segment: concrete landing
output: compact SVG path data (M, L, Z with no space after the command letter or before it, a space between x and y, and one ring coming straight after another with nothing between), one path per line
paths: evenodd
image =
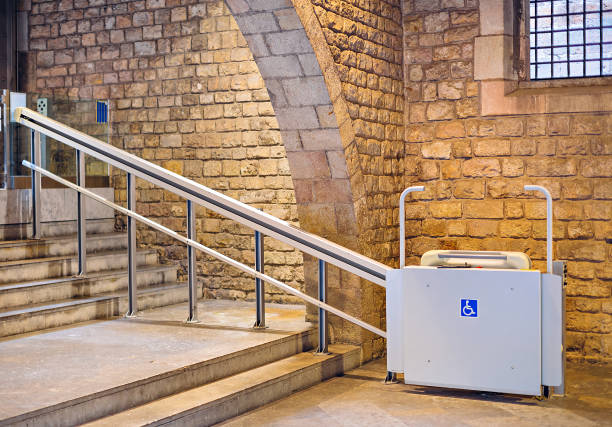
M87 323L72 327L12 337L0 340L0 371L4 377L0 385L0 421L37 423L52 412L58 412L58 420L65 420L66 413L72 414L74 423L87 420L79 416L79 411L90 411L87 402L105 395L117 397L109 405L125 401L126 408L143 402L124 400L138 398L138 394L146 394L148 398L167 395L220 377L213 366L221 362L235 372L240 372L253 366L286 356L287 350L281 348L284 342L293 353L303 347L308 350L312 336L310 324L304 321L304 307L273 304L266 304L268 330L254 330L249 327L254 323L255 303L209 300L198 303L201 324L185 324L187 305L183 304L141 312L136 318ZM168 377L183 375L173 388L168 388ZM155 384L163 377L165 381L162 391ZM96 410L107 403L97 403Z
M527 426L537 427L546 426L612 426L612 366L567 365L567 396L540 401L534 398L511 395L394 384L385 385L382 380L386 372L386 360L376 360L342 375L223 423L224 427L269 426L331 427L342 426Z

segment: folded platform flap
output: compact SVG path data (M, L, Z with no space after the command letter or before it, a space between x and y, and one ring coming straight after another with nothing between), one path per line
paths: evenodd
M531 269L532 265L531 260L528 255L518 252L486 251L436 250L425 252L421 259L421 266L455 267L505 269L521 269L519 270Z

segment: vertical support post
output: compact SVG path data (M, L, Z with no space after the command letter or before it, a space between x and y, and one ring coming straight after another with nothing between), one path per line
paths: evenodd
M32 170L31 175L32 197L32 237L35 239L41 238L41 173ZM37 166L40 166L41 151L40 150L40 132L33 130L31 132L31 153L32 163Z
M558 275L562 277L562 326L561 324L562 332L562 345L563 349L562 354L562 381L560 385L553 388L553 394L562 396L565 395L566 361L566 300L567 278L567 261L553 261L553 274Z
M10 138L10 94L8 89L4 89L2 95L2 121L3 143L3 165L2 178L3 188L7 189L9 188L10 172L10 153L11 149Z
M256 321L253 328L265 328L265 291L263 279L255 278L255 285L256 309ZM255 269L259 272L264 273L264 258L263 235L258 231L254 231L255 241Z
M194 247L187 245L188 255L188 277L189 299L189 316L186 322L194 323L198 322L197 311L196 272L196 253ZM195 208L192 201L188 200L187 203L187 238L191 240L196 240L195 217Z
M405 199L408 194L412 192L419 191L424 191L424 186L414 186L405 189L400 195L399 210L399 218L400 240L400 268L405 268Z
M86 250L86 215L85 196L81 192L77 192L77 226L78 248L78 271L80 276L84 276L86 273L86 262L87 257ZM80 150L76 150L76 184L85 188L86 181L85 154Z
M546 199L547 213L546 219L547 223L547 273L553 273L553 231L552 224L553 218L552 201L552 197L550 192L545 188L541 186L533 185L525 185L524 188L527 191L537 191L543 193Z
M318 310L318 329L319 341L317 353L322 354L328 353L328 324L327 313L324 309L320 308ZM319 259L318 262L318 300L325 303L327 302L326 295L327 287L326 266L326 262Z
M131 317L135 316L137 311L136 290L136 222L130 215L127 219L128 247L128 295L129 303L127 317ZM127 173L127 210L135 211L136 200L135 189L135 181L136 177L130 173Z

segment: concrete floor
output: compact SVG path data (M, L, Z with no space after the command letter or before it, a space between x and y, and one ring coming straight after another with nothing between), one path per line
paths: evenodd
M255 318L255 303L208 300L199 302L198 307L202 323L186 325L184 321L188 316L187 305L183 304L140 312L137 318L90 322L80 325L7 338L0 340L0 420L136 381L186 366L273 341L311 327L304 320L305 314L304 307L273 304L266 304L269 329L256 331L251 328Z
M517 396L413 386L398 384L385 385L382 380L386 372L385 360L378 360L351 371L344 376L335 378L221 424L226 427L251 426L324 426L328 427L343 426L532 426L595 426L612 425L612 367L601 367L570 365L567 373L568 393L566 397L555 397L545 401Z

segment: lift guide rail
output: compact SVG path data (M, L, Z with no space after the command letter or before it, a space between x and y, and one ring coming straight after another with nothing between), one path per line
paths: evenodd
M410 384L541 396L554 386L559 394L563 394L564 361L563 336L564 326L563 281L561 276L531 269L531 262L525 254L506 252L446 251L431 251L423 255L421 266L410 266L393 270L387 275L386 298L387 322L387 361L389 373L403 373L405 383ZM552 266L552 240L549 234L548 264ZM528 190L547 191L529 186Z
M391 269L385 265L332 242L299 229L286 222L161 167L69 127L27 108L17 108L15 114L17 122L118 168L155 184L191 201L250 228L261 232L276 239L381 286L385 286L386 272Z

